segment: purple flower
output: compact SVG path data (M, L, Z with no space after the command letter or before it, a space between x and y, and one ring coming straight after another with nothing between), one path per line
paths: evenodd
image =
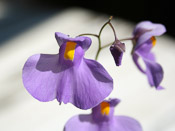
M65 131L105 131L142 131L142 128L138 121L130 117L124 116L114 116L114 107L121 101L118 99L111 99L107 101L104 101L100 104L92 109L92 114L86 115L80 115L72 117L66 124L64 130Z
M147 75L147 76L150 86L153 86L157 88L155 89L162 89L164 88L160 86L160 84L163 78L163 70L160 64L157 63L155 59L154 54L151 53L151 49L155 46L156 42L155 36L159 36L166 32L166 28L161 24L156 24L152 23L149 21L143 21L136 25L136 26L133 33L134 37L133 43L134 41L133 55L133 59L136 65L140 71ZM142 59L145 64L146 68L145 70L143 69L142 68L138 61L139 57L142 58Z
M40 101L47 102L56 99L60 102L69 103L69 102L81 109L87 109L91 108L95 106L104 100L111 92L113 88L113 80L107 72L103 67L103 66L96 61L84 58L84 54L86 50L90 47L91 43L91 39L87 37L79 36L81 37L71 38L64 34L56 32L55 35L57 41L60 47L59 54L37 54L29 57L23 68L23 83L25 87L31 95Z
M123 52L125 52L125 44L120 42L121 41L117 40L110 46L110 50L115 62L116 66L120 66L121 64L122 58L123 56Z

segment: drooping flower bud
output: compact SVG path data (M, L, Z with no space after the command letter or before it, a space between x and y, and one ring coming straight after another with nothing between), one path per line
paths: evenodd
M120 42L121 41L117 40L110 46L110 50L115 62L116 66L120 66L121 64L122 59L123 55L123 54L125 51L125 44Z

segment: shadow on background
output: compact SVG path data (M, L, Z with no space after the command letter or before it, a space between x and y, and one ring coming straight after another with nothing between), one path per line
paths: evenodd
M2 13L0 17L0 45L4 43L5 41L10 39L22 33L26 30L32 28L30 27L34 26L47 19L59 11L55 9L50 9L38 8L34 7L19 5L16 3L14 4L7 4L3 6L6 6L4 10L5 10L3 15ZM1 8L0 11L2 11Z
M145 20L151 20L152 22L161 23L165 25L167 29L167 34L172 35L170 36L175 36L175 28L174 24L175 22L173 18L174 14L174 6L172 9L172 5L169 0L163 1L135 0L130 1L122 0L108 0L104 1L100 0L44 0L46 1L40 0L6 0L6 5L9 5L5 8L7 9L6 14L1 18L0 16L0 43L2 43L7 40L19 34L42 21L45 20L56 13L70 7L81 7L95 11L100 13L104 13L108 15L113 15L115 18L120 17L137 23L138 22ZM0 4L5 3L2 1L0 1ZM0 6L1 8L3 5Z

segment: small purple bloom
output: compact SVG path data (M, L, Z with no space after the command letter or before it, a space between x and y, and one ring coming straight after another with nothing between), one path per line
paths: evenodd
M110 50L115 62L116 66L120 66L121 64L122 58L123 56L123 52L125 52L125 44L120 42L121 41L117 40L110 46Z
M152 47L155 46L156 42L155 36L159 36L166 32L166 28L161 24L156 24L152 23L149 21L143 21L136 25L136 26L133 33L134 37L133 43L134 41L133 55L133 59L136 65L140 71L147 75L148 80L150 85L156 87L157 90L162 89L164 88L160 86L160 84L163 78L163 70L160 64L157 63L154 56L151 52ZM146 70L142 69L142 68L138 61L139 57L142 58L142 59L146 66Z
M91 39L87 37L82 36L74 38L71 38L64 34L57 32L56 31L55 36L57 41L60 47L59 54L37 54L29 57L23 68L23 82L24 86L32 96L41 101L45 102L57 99L58 102L71 103L77 107L81 109L87 109L91 108L95 106L104 100L111 92L113 88L113 81L111 77L103 67L101 64L96 61L84 58L84 54L86 50L90 47L91 43Z
M100 104L92 109L92 114L86 115L80 115L72 117L66 124L64 130L65 131L105 131L142 131L142 128L139 122L134 119L130 117L124 116L114 116L114 110L115 106L121 101L118 99L109 99L108 101L106 100L104 101Z

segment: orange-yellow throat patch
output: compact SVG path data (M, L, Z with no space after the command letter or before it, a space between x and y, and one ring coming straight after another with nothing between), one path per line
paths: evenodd
M75 52L75 48L77 44L78 43L72 42L68 42L67 41L66 46L64 54L64 58L67 60L69 60L73 61Z
M108 115L110 111L110 104L107 102L103 102L100 104L101 108L101 114L104 115Z
M152 45L155 46L156 44L156 40L154 36L152 38L151 36Z

